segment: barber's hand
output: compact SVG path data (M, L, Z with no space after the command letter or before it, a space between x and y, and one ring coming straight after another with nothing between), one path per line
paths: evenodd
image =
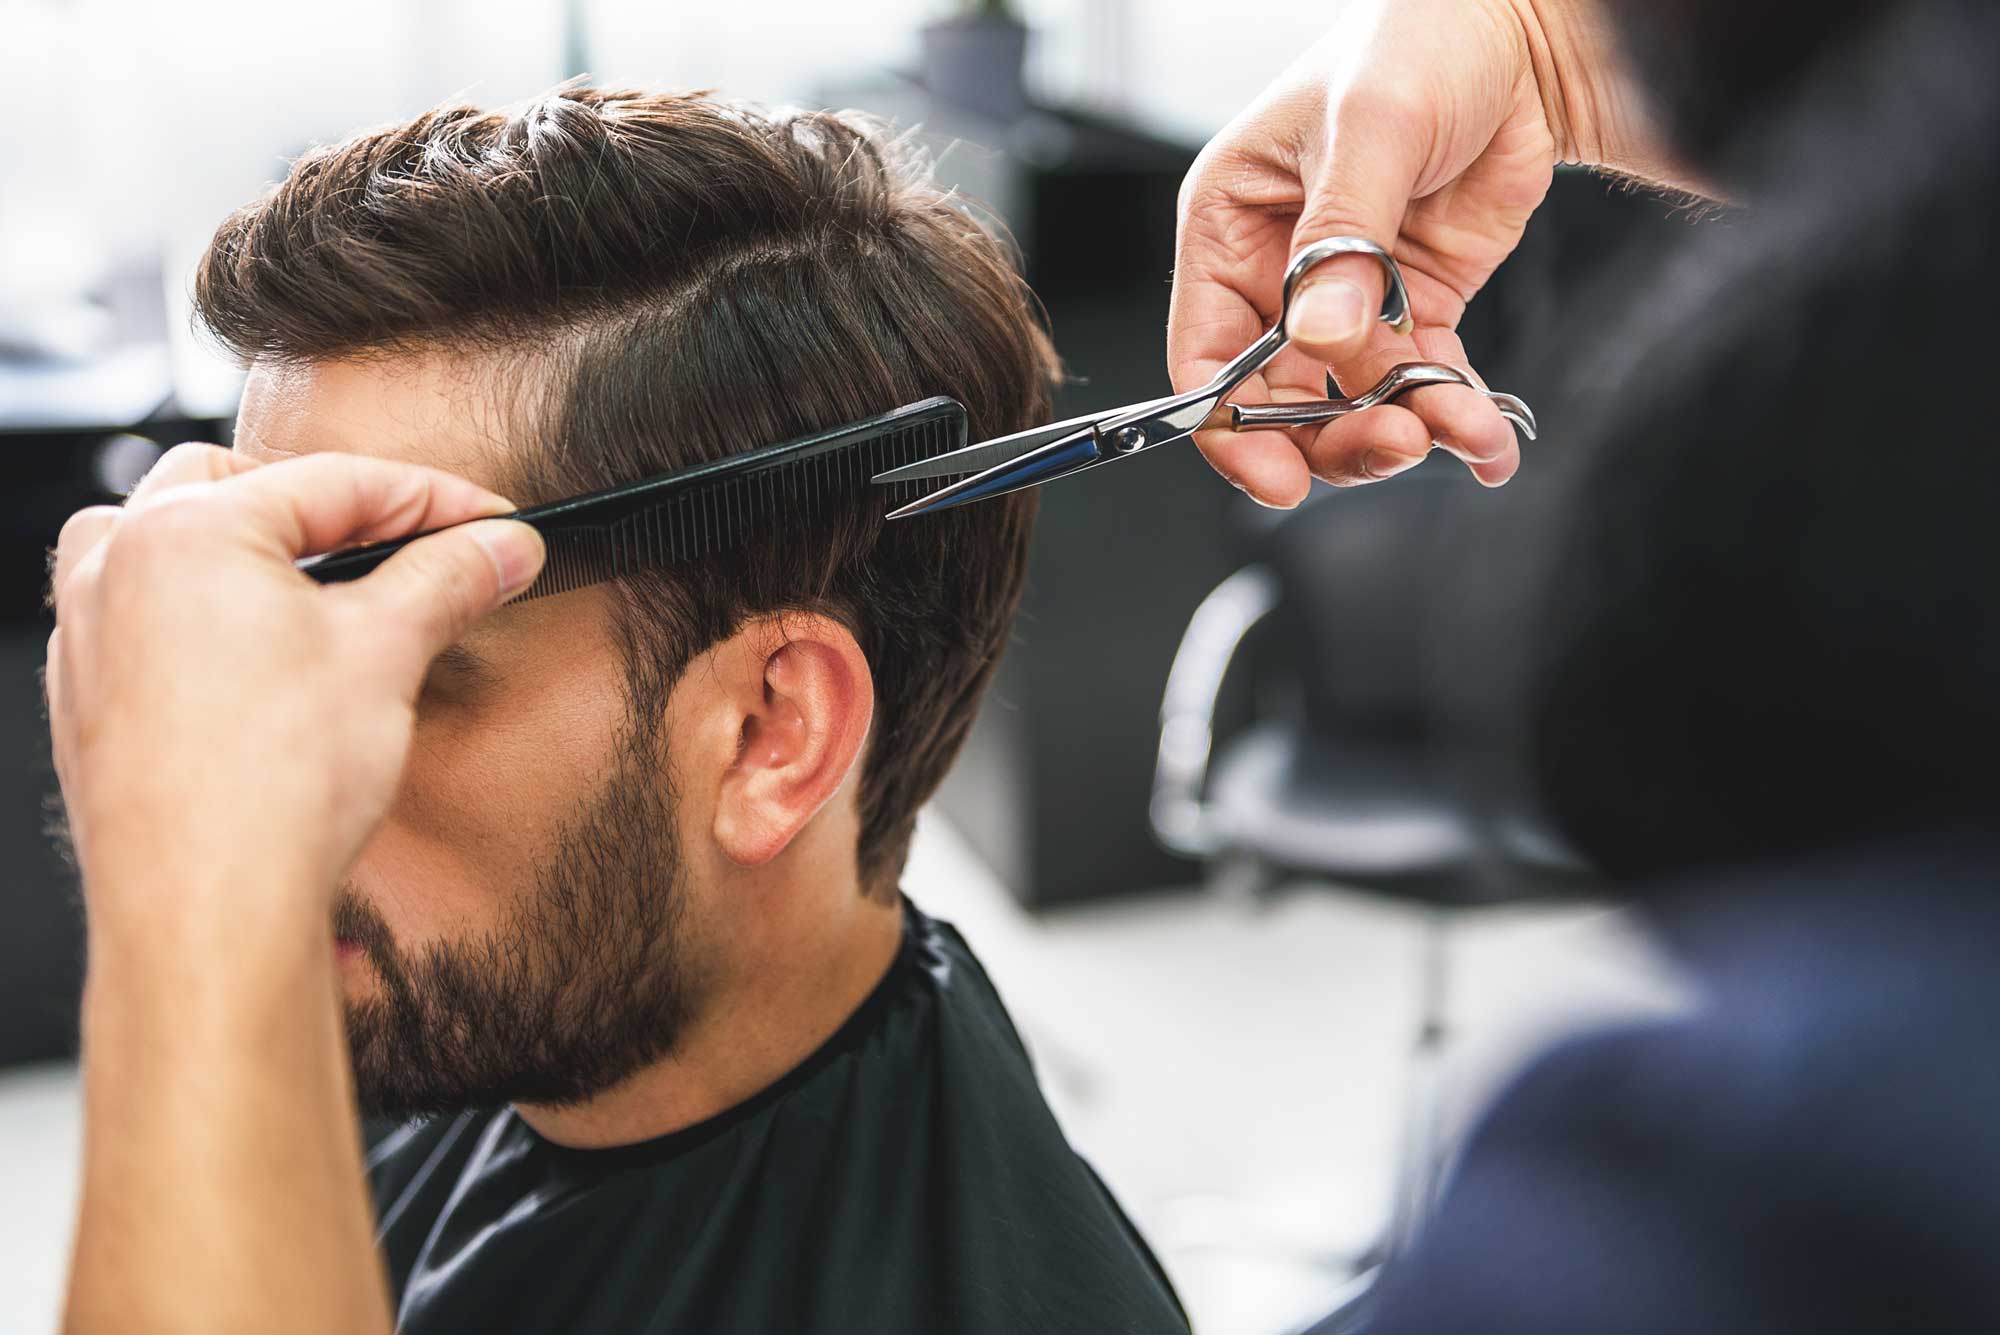
M1328 364L1347 394L1364 392L1399 361L1434 360L1469 368L1455 329L1467 303L1514 248L1548 189L1558 159L1627 164L1624 145L1606 145L1607 121L1628 124L1620 82L1583 0L1352 0L1335 28L1203 151L1183 187L1168 348L1175 389L1198 386L1275 320L1288 258L1309 243L1336 234L1358 235L1388 248L1402 267L1417 328L1408 337L1378 322L1385 282L1378 260L1343 256L1319 265L1294 298L1288 326L1294 344L1236 396L1244 402L1322 397ZM1498 486L1514 473L1520 459L1513 432L1490 402L1469 388L1438 385L1314 430L1200 434L1196 441L1222 474L1264 504L1290 507L1304 498L1313 476L1344 485L1388 476L1420 462L1434 442L1467 462L1482 482Z
M94 921L107 913L158 921L148 888L171 882L179 894L260 886L267 901L230 907L248 913L289 896L317 915L393 798L411 738L416 698L432 657L471 624L531 581L543 560L540 537L526 525L497 519L421 539L354 584L321 586L293 568L301 556L509 511L510 503L464 480L417 466L331 453L263 465L215 446L193 444L171 450L123 506L86 508L67 521L55 557L50 591L58 622L48 646L47 685L54 754Z

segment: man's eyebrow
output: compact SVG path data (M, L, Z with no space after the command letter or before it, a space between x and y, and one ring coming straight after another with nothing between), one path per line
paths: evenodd
M440 666L451 672L474 679L485 679L496 675L490 661L461 644L453 643L442 649L433 661L434 666Z

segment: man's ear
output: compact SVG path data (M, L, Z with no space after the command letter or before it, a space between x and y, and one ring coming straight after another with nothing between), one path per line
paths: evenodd
M789 614L752 622L737 633L718 660L726 693L741 721L734 759L723 772L713 819L713 835L722 852L739 865L760 866L778 855L843 785L859 760L870 729L874 699L870 668L852 633L835 619L817 614Z

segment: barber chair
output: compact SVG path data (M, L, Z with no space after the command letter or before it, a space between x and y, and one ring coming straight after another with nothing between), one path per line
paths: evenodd
M1435 1193L1445 1155L1437 1120L1439 1067L1447 1035L1447 926L1458 911L1482 905L1580 895L1591 885L1587 869L1521 811L1497 748L1484 739L1448 683L1484 666L1454 646L1477 643L1473 629L1450 624L1468 608L1457 573L1467 545L1450 539L1468 506L1492 506L1506 494L1486 492L1453 461L1436 460L1389 483L1351 490L1317 489L1308 504L1276 519L1257 541L1260 558L1223 581L1195 610L1174 659L1166 686L1150 815L1155 834L1170 850L1204 861L1217 890L1251 898L1286 881L1329 883L1411 905L1425 918L1422 989L1404 1110L1404 1139L1386 1233L1354 1263L1353 1297L1313 1335L1361 1329L1372 1275L1412 1239ZM1223 728L1218 711L1237 658L1253 659L1259 691L1242 727Z

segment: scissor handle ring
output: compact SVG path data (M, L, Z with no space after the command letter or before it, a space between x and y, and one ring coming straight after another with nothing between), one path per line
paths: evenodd
M1338 236L1323 239L1304 248L1290 262L1285 276L1278 319L1263 335L1221 368L1207 386L1173 400L1182 407L1196 409L1197 422L1279 352L1287 344L1286 319L1295 287L1305 274L1325 260L1340 254L1366 254L1374 257L1384 266L1387 282L1380 319L1400 333L1408 334L1413 328L1407 292L1397 264L1385 250L1362 237Z
M1333 236L1314 242L1297 253L1289 263L1284 279L1279 328L1284 326L1296 285L1306 274L1325 260L1341 254L1364 254L1376 258L1385 270L1386 288L1379 319L1400 334L1410 334L1414 327L1408 295L1400 269L1393 257L1380 246L1364 238L1352 236Z

